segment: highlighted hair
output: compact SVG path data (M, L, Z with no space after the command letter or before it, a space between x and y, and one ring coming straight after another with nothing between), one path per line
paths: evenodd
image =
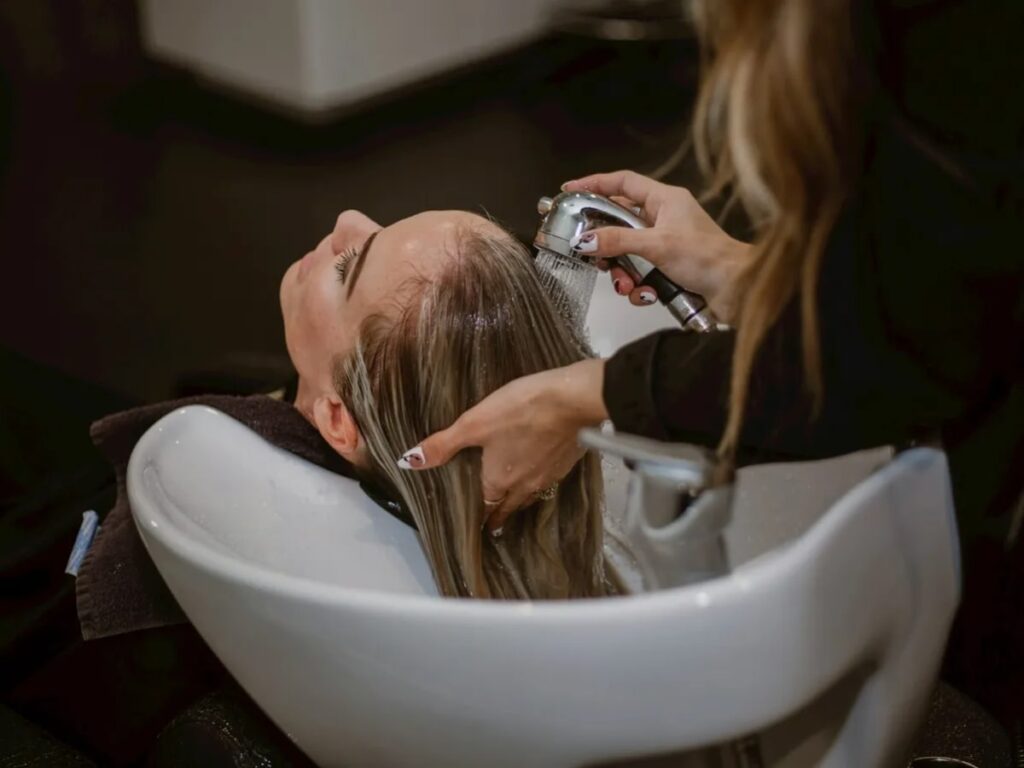
M401 499L414 518L441 594L449 596L515 599L551 599L599 596L617 591L606 576L603 552L603 484L599 456L588 452L559 486L556 498L521 509L505 523L503 536L495 539L482 530L486 512L482 499L480 449L465 449L443 467L410 473L397 469L396 461L404 449L426 436L453 423L463 412L506 383L522 376L582 360L585 351L545 294L528 251L511 239L464 232L457 239L458 252L435 279L403 286L403 297L413 297L393 316L374 316L362 324L356 349L336 366L335 386L358 423L370 455L369 479L396 499Z

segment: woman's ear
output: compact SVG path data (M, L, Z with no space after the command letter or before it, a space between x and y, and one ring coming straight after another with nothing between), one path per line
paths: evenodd
M327 443L340 455L353 464L364 467L367 463L364 443L357 422L348 409L335 394L317 396L313 406L313 420L318 430Z

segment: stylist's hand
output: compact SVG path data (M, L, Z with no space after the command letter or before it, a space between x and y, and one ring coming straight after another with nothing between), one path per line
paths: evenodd
M608 416L602 398L604 360L588 359L568 366L523 377L501 387L465 413L450 427L434 434L404 454L398 465L404 469L424 470L445 464L461 450L471 446L481 446L483 495L491 511L487 521L492 530L500 527L511 513L533 501L537 495L565 477L584 454L577 441L577 433L581 428L600 424Z
M716 317L729 323L736 314L735 277L746 260L750 246L732 238L721 229L687 189L664 184L631 171L592 175L563 184L564 191L589 191L609 197L626 206L640 208L640 214L651 226L647 230L611 226L596 228L581 234L576 247L579 252L598 261L629 253L639 255L654 264L674 283L704 296ZM646 287L637 288L630 277L620 268L614 266L611 271L616 291L638 305L652 304L657 299L653 289Z

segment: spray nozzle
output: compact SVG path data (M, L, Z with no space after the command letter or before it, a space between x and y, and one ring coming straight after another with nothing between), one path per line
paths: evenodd
M543 217L533 243L538 250L538 267L542 269L557 269L564 273L570 272L568 261L582 262L593 271L593 267L572 246L579 234L597 226L624 226L636 229L647 228L648 224L636 213L602 196L587 192L562 192L554 198L542 197L538 203L538 211ZM684 328L702 332L716 329L716 324L703 297L687 291L671 282L653 264L633 253L617 257L616 262L630 275L636 285L647 285L654 289L659 299L677 319ZM585 296L575 295L574 300L583 305L580 323L586 313L593 287L593 279ZM566 290L578 290L577 286L569 285Z

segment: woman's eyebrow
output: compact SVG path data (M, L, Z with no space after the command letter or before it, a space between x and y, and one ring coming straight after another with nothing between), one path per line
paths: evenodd
M346 298L350 297L352 291L357 281L363 265L365 262L369 249L376 236L380 230L378 230L369 236L360 250L354 259L349 273L350 277L347 281Z

